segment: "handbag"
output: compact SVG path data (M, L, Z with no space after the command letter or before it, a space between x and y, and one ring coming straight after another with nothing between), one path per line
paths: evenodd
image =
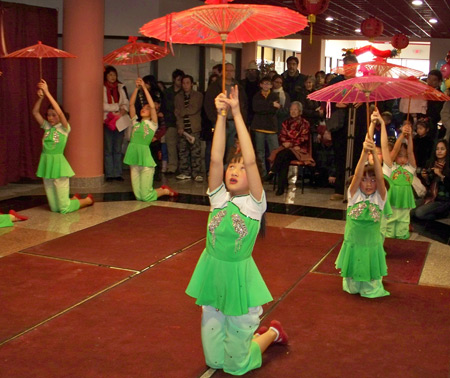
M109 129L112 131L116 130L116 123L117 121L120 117L120 115L115 115L114 113L110 112L109 112L106 117L104 121L104 125Z

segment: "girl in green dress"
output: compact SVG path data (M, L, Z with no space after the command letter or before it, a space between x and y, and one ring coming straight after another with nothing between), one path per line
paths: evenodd
M252 252L260 227L261 219L266 208L266 200L251 140L240 111L238 87L234 86L228 99L225 94L220 94L215 101L218 114L212 145L208 187L211 207L207 230L206 247L199 260L186 291L187 294L195 298L197 304L202 306L202 325L201 332L204 354L207 365L234 375L241 375L262 365L262 353L273 343L287 343L287 336L279 322L273 319L270 329L262 327L255 333L259 325L262 305L272 300L272 296L266 286L252 257ZM234 119L242 153L235 155L229 164L224 175L224 166L223 162L226 140L226 114L230 107Z
M375 122L372 122L367 136L363 145L363 149L348 191L348 201L346 225L343 244L336 260L336 268L341 270L341 275L343 279L343 290L351 294L359 294L364 297L373 298L385 296L390 294L383 288L382 277L387 275L387 270L383 240L380 230L380 222L387 196L387 192L380 162L376 153L373 137ZM366 165L369 152L373 154L374 165ZM378 115L372 114L372 121Z
M386 237L401 239L408 239L410 236L409 230L410 220L410 211L415 208L415 201L412 186L413 179L416 172L416 164L413 147L412 127L410 121L405 121L402 131L397 140L392 151L389 151L386 129L383 120L381 130L381 145L383 157L383 172L390 179L391 187L389 191L389 199L392 209L392 214L387 221Z
M156 189L153 188L153 178L156 165L150 151L150 145L158 127L158 119L155 105L149 92L143 80L139 77L136 81L136 87L130 99L130 117L132 118L133 126L131 138L123 161L130 166L131 179L133 191L137 200L148 202L154 201L159 197L165 195L176 196L178 193L169 187L164 185ZM138 92L141 87L144 92L148 103L143 106L140 112L141 121L138 123L136 112L135 104Z
M75 174L63 154L67 141L71 129L65 114L59 105L50 93L46 81L42 79L37 85L38 89L38 99L33 108L32 112L34 117L41 127L45 131L42 142L43 146L38 168L36 175L43 178L44 185L51 212L69 213L84 207L92 205L94 201L90 193L84 200L77 195L69 199L69 178ZM46 114L47 118L46 121L40 113L40 109L44 96L49 100L50 104Z

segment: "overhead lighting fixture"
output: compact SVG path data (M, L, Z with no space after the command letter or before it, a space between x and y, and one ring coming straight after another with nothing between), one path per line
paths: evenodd
M419 6L420 6L424 3L423 2L422 0L413 0L412 3L412 5Z
M356 30L355 28L355 32L360 33L361 31L361 29L357 28Z
M438 22L438 20L434 18L432 18L428 21L433 24L434 24Z
M333 17L329 16L327 18L326 16L326 21L332 21L335 19Z

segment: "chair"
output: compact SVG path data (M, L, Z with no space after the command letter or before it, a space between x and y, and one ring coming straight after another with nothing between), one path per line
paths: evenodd
M288 184L292 184L295 185L297 181L298 177L298 172L299 166L301 169L302 178L301 187L301 192L303 195L304 190L305 167L309 167L313 168L316 164L314 160L311 158L312 161L310 162L295 160L291 160L288 173ZM273 180L273 190L275 191L277 187L277 174L275 174ZM310 150L312 154L312 138L310 138Z

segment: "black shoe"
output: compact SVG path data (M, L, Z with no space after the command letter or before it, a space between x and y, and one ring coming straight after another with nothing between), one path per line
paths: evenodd
M273 179L274 175L274 173L270 171L267 175L264 176L263 181L265 182L269 182Z
M109 177L108 177L104 180L107 182L112 182L114 179L115 178Z
M113 179L120 182L124 182L125 181L123 177L116 177Z
M284 188L280 187L279 186L275 194L276 196L280 196L284 194Z

